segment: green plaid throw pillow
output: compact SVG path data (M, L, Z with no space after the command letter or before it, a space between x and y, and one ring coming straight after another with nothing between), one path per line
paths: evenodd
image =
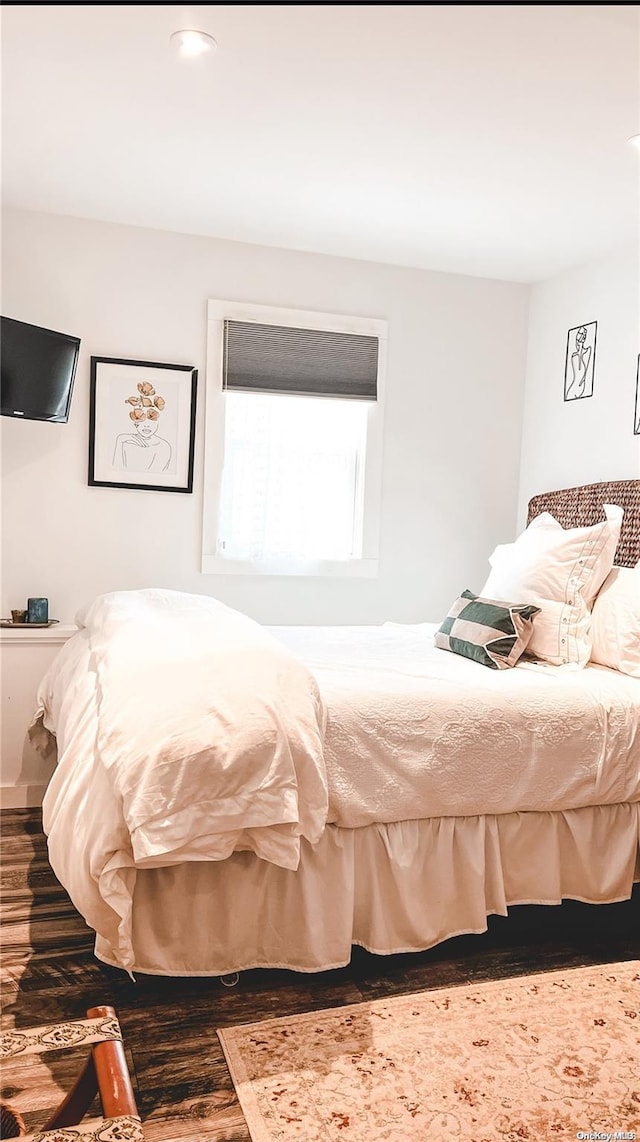
M529 604L513 604L479 597L466 589L452 606L446 618L434 636L436 646L474 660L492 669L502 669L514 666L524 651L532 633L534 616L540 612L540 608Z

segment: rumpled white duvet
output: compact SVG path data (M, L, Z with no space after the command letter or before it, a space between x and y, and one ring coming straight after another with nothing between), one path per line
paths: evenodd
M357 829L414 820L570 810L640 801L640 681L593 664L578 672L524 663L509 671L494 671L433 646L434 624L328 628L263 628L212 599L166 591L142 591L102 596L78 619L82 628L63 648L41 686L32 739L48 730L57 736L58 763L42 805L51 864L80 912L112 949L114 961L131 968L131 904L137 870L196 860L218 860L241 848L285 869L297 868L301 837L316 845L326 828Z
M328 793L323 757L324 707L315 678L299 659L262 626L212 598L153 589L104 595L76 617L82 630L67 643L39 688L38 708L31 734L35 744L50 732L57 736L58 764L44 799L43 818L52 867L91 926L113 937L123 967L131 966L131 902L136 869L195 860L221 860L237 850L248 850L267 861L292 870L298 866L301 836L314 844L322 834L327 819Z

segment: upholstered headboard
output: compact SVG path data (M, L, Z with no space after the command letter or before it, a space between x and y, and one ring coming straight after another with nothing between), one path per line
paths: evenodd
M539 494L531 499L528 506L528 523L543 511L548 511L566 528L590 525L604 519L603 504L608 503L618 505L624 509L621 533L614 561L618 566L635 566L640 559L640 479L595 483Z

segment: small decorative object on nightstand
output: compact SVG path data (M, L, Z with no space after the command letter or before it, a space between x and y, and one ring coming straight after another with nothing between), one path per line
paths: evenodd
M43 624L48 622L48 598L37 597L27 599L27 622Z

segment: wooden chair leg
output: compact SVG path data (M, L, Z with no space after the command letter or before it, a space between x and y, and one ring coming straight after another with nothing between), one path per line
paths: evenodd
M66 1096L54 1113L44 1125L43 1130L50 1130L77 1125L86 1113L98 1092L98 1082L94 1062L93 1054L89 1054L82 1071Z
M83 1069L68 1094L44 1126L44 1131L78 1125L88 1110L95 1096L99 1094L103 1115L107 1118L129 1115L138 1117L138 1112L122 1042L114 1040L94 1043ZM92 1007L87 1012L87 1018L116 1018L116 1012L110 1005Z
M127 1115L139 1116L122 1041L113 1041L96 1042L92 1047L92 1054L103 1113L107 1118ZM112 1006L97 1006L87 1010L87 1018L116 1018L116 1012Z

